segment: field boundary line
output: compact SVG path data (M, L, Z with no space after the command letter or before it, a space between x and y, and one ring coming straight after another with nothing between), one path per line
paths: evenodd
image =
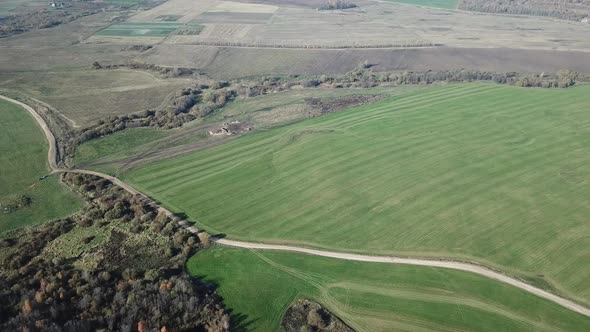
M213 242L225 246L248 249L269 250L292 252L330 258L353 261L410 265L458 270L473 273L520 289L590 318L590 308L537 287L518 279L475 263L460 262L447 259L427 259L393 256L382 256L331 251L284 245L279 245L229 240L230 239L212 237ZM140 196L152 202L158 210L174 220L182 227L194 235L203 232L164 207L160 206L149 197L125 182L113 176L90 170L61 168L57 166L56 141L45 120L30 106L24 103L0 94L0 99L13 103L23 108L31 114L43 131L49 144L48 157L48 162L53 173L75 173L92 175L106 179L119 186L131 194Z

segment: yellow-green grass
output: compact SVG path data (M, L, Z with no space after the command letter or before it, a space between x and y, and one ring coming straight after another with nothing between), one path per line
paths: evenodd
M85 142L76 148L74 159L76 165L80 165L106 156L134 148L167 136L171 132L149 128L132 128L96 139Z
M182 127L174 130L158 130L142 128L135 128L103 137L84 143L77 149L74 158L77 165L113 174L117 174L119 168L128 166L126 161L131 157L135 160L142 160L146 153L156 151L160 154L165 154L164 150L172 148L177 156L177 147L184 145L191 145L201 141L216 139L208 136L205 129L195 129L207 123L220 127L222 123L236 121L245 122L252 125L257 130L262 130L295 122L309 117L310 110L305 101L306 98L321 98L328 102L336 98L351 95L376 95L387 96L400 95L418 89L418 86L404 86L402 87L381 87L366 89L295 89L268 95L244 98L237 98L222 109L206 117L186 124Z
M4 101L0 101L0 162L0 204L4 205L0 211L0 232L65 216L74 212L79 209L81 201L76 195L63 186L54 175L39 182L38 179L48 174L49 170L47 162L47 143L42 132L33 119L26 111L11 103ZM19 195L25 195L31 198L32 202L30 206L8 213L4 210L5 204L14 201Z
M445 269L348 261L291 253L267 251L257 251L217 247L200 252L188 261L188 269L191 274L216 284L225 304L244 320L242 324L252 331L277 331L282 316L288 305L298 298L310 298L319 302L358 331L390 331L399 330L422 331L430 330L445 331L587 331L590 327L590 319L518 289L473 274Z
M37 72L19 72L4 76L0 83L0 87L12 91L18 91L29 97L35 98L52 106L66 119L67 123L74 126L85 127L109 116L114 116L152 109L157 109L168 96L175 91L190 84L190 80L179 78L163 79L147 71L129 70L107 70L76 69L72 70Z
M433 7L437 8L454 9L457 7L458 0L387 0L385 1L393 2L409 4L423 6Z
M489 84L465 84L434 87L381 101L377 103L242 137L224 145L170 160L165 160L130 172L125 177L137 187L176 211L184 212L210 231L228 234L229 238L276 243L288 243L364 253L457 258L476 261L522 277L588 304L590 299L587 277L590 271L590 222L590 188L587 181L590 175L590 112L590 85L567 89L529 89Z

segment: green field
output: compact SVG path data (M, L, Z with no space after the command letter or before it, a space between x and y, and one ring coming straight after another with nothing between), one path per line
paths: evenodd
M358 331L387 331L400 330L423 331L431 330L444 331L589 331L590 319L517 289L473 274L445 269L346 261L299 254L215 247L197 254L188 261L189 273L219 285L218 291L224 299L224 303L243 319L242 326L253 331L276 331L282 315L287 307L297 298L310 298L319 302Z
M541 286L552 287L585 303L590 303L590 290L587 286L590 252L579 248L590 247L589 198L590 155L586 152L590 143L589 86L555 90L520 88L490 84L465 84L433 87L358 108L300 122L293 125L248 135L221 146L143 167L124 176L134 185L176 211L186 213L210 231L228 234L231 238L278 243L288 243L367 253L454 257L474 260L520 275Z
M165 37L184 25L185 24L173 23L136 23L124 22L122 23L116 23L104 29L97 32L96 35L103 36L132 36L136 37L140 36L151 37Z
M38 223L65 216L78 210L81 202L76 195L63 186L55 175L37 183L39 178L49 173L47 162L47 143L41 131L37 126L34 120L26 111L11 103L4 101L0 101L0 164L0 203L3 207L0 211L0 232L31 224ZM9 213L4 212L4 207L12 202L20 195L25 195L31 198L31 205Z
M457 7L458 0L387 0L385 1L393 2L410 4L415 5L433 7L437 8L454 9Z
M170 133L169 131L159 130L148 128L134 128L129 129L86 142L77 147L74 156L74 161L76 165L82 164L116 153L134 148L161 138L165 137Z

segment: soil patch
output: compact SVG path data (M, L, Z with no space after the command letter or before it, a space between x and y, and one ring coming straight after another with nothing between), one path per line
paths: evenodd
M306 98L305 103L309 110L307 115L310 117L314 117L347 109L369 103L373 103L384 98L384 95L351 95L325 99L323 98Z

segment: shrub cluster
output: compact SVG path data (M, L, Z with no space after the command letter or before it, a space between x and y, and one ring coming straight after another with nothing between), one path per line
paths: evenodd
M357 7L357 5L348 1L344 0L326 0L324 4L318 8L320 9L318 10L327 10L346 9L353 8Z
M80 214L32 228L11 232L0 241L0 330L7 331L193 331L229 331L230 319L220 299L211 287L189 277L183 270L184 262L200 245L198 240L165 215L158 214L154 207L141 197L133 196L114 186L107 180L85 175L68 174L62 178L65 182L85 193L89 203ZM96 234L80 239L80 248L85 248L76 257L68 257L50 251L62 238L93 226ZM98 264L80 265L86 259L95 259ZM106 238L101 241L96 239L102 236Z
M509 72L503 73L473 70L460 70L438 71L414 72L409 71L399 72L374 72L364 64L342 76L334 77L320 76L320 82L330 85L337 88L369 88L385 84L401 85L430 84L446 82L492 81L501 84L515 85L525 87L565 88L573 85L577 82L590 82L590 75L584 75L568 70L564 70L560 71L556 74L536 74Z
M553 17L570 20L580 20L589 16L590 10L590 0L508 0L464 0L460 2L460 8L467 10L494 13L500 13L522 15L529 15Z
M26 195L20 195L16 197L10 197L0 200L0 213L12 213L23 208L29 207L32 203L32 198Z

